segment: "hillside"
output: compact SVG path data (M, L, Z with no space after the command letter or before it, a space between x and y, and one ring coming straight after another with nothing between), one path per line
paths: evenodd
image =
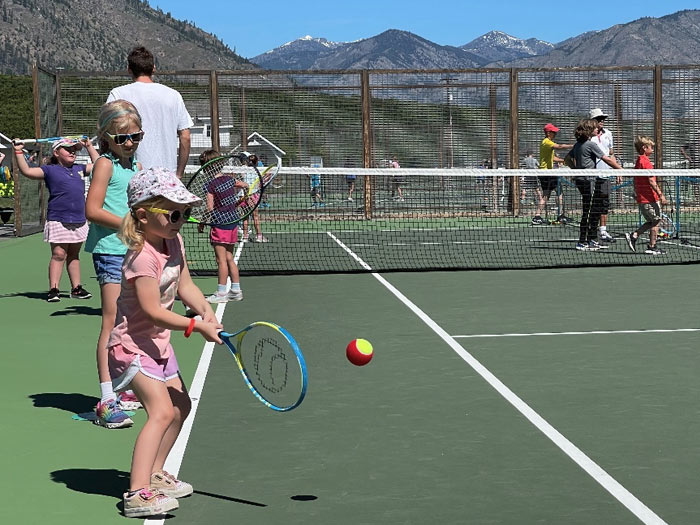
M97 0L3 0L0 9L0 74L26 74L34 61L49 69L106 70L112 71L125 69L127 53L136 45L143 45L154 52L159 70L190 69L238 69L255 67L224 44L219 38L200 29L191 23L174 19L170 14L151 7L146 0L112 0L108 2Z
M684 10L659 18L645 17L626 24L615 25L605 30L587 33L558 44L552 51L545 55L520 59L507 63L507 67L558 67L603 65L610 66L629 66L662 64L671 65L697 64L700 60L700 10ZM490 64L494 66L503 64Z

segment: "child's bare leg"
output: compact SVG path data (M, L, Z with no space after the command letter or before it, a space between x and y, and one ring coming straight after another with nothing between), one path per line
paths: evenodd
M102 320L100 333L98 339L96 352L98 375L100 383L111 381L108 364L108 360L107 343L111 332L114 327L116 315L116 303L120 293L121 287L120 283L106 283L101 285L101 298Z
M233 245L228 245L226 252L226 262L228 270L228 275L230 278L232 283L240 283L240 279L239 270L237 265L234 260L233 253Z
M226 285L228 276L229 274L227 262L227 254L226 245L220 244L213 244L217 265L218 285Z
M257 235L262 235L262 232L260 222L259 212L257 208L252 212L253 218L254 227L256 234Z
M546 204L546 200L540 187L538 186L536 189L537 208L535 214L537 216L541 216L543 212L544 208Z
M659 228L658 226L659 223L657 221L651 229L650 228L649 236L650 242L649 240L649 245L652 247L656 246L656 244L658 233Z
M143 405L148 415L147 419L135 442L131 467L130 490L133 491L150 486L151 474L156 470L155 466L165 439L165 435L176 420L176 412L165 382L150 378L139 372L135 376L130 385ZM158 468L162 468L162 463Z
M65 245L66 247L67 259L66 264L67 270L71 284L71 289L81 284L81 277L79 256L82 243L70 243Z
M65 245L61 244L51 243L51 256L48 269L49 284L49 288L59 288L59 283L67 255Z
M161 441L153 467L152 472L156 472L162 470L168 455L174 444L180 432L185 420L188 416L191 410L191 401L186 388L180 377L177 377L166 382L165 384L173 406L174 412L174 419L167 429Z

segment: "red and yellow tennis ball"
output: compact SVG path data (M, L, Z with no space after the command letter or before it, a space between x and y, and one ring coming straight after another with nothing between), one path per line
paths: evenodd
M353 364L357 366L363 366L370 362L373 356L373 348L370 342L364 339L355 339L348 344L346 348L346 355L348 360Z

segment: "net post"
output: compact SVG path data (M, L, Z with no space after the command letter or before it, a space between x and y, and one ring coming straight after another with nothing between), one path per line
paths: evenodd
M213 150L220 151L219 122L218 93L218 78L216 70L211 70L209 75L210 97L210 113L211 119L210 123L211 127L211 145ZM247 137L244 142L245 146L244 149L247 149Z
M653 84L654 88L654 122L655 144L654 152L655 158L655 166L658 170L663 168L663 132L662 109L663 111L662 96L663 68L661 65L655 65L654 70Z
M519 146L518 123L518 72L516 68L511 68L510 71L510 149L510 169L517 169L519 166ZM513 216L518 217L520 210L520 198L519 177L511 177L511 188L512 212Z
M371 93L369 79L369 71L365 69L360 72L361 94L362 116L363 157L363 166L369 169L372 165L372 139L371 116ZM372 191L372 182L370 176L364 175L364 213L366 219L370 219L372 215L371 201Z

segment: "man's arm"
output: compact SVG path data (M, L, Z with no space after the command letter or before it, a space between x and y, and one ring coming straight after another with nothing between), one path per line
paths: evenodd
M178 178L182 179L188 160L191 146L190 130L188 129L178 130L178 136L179 144L178 153L177 174Z

